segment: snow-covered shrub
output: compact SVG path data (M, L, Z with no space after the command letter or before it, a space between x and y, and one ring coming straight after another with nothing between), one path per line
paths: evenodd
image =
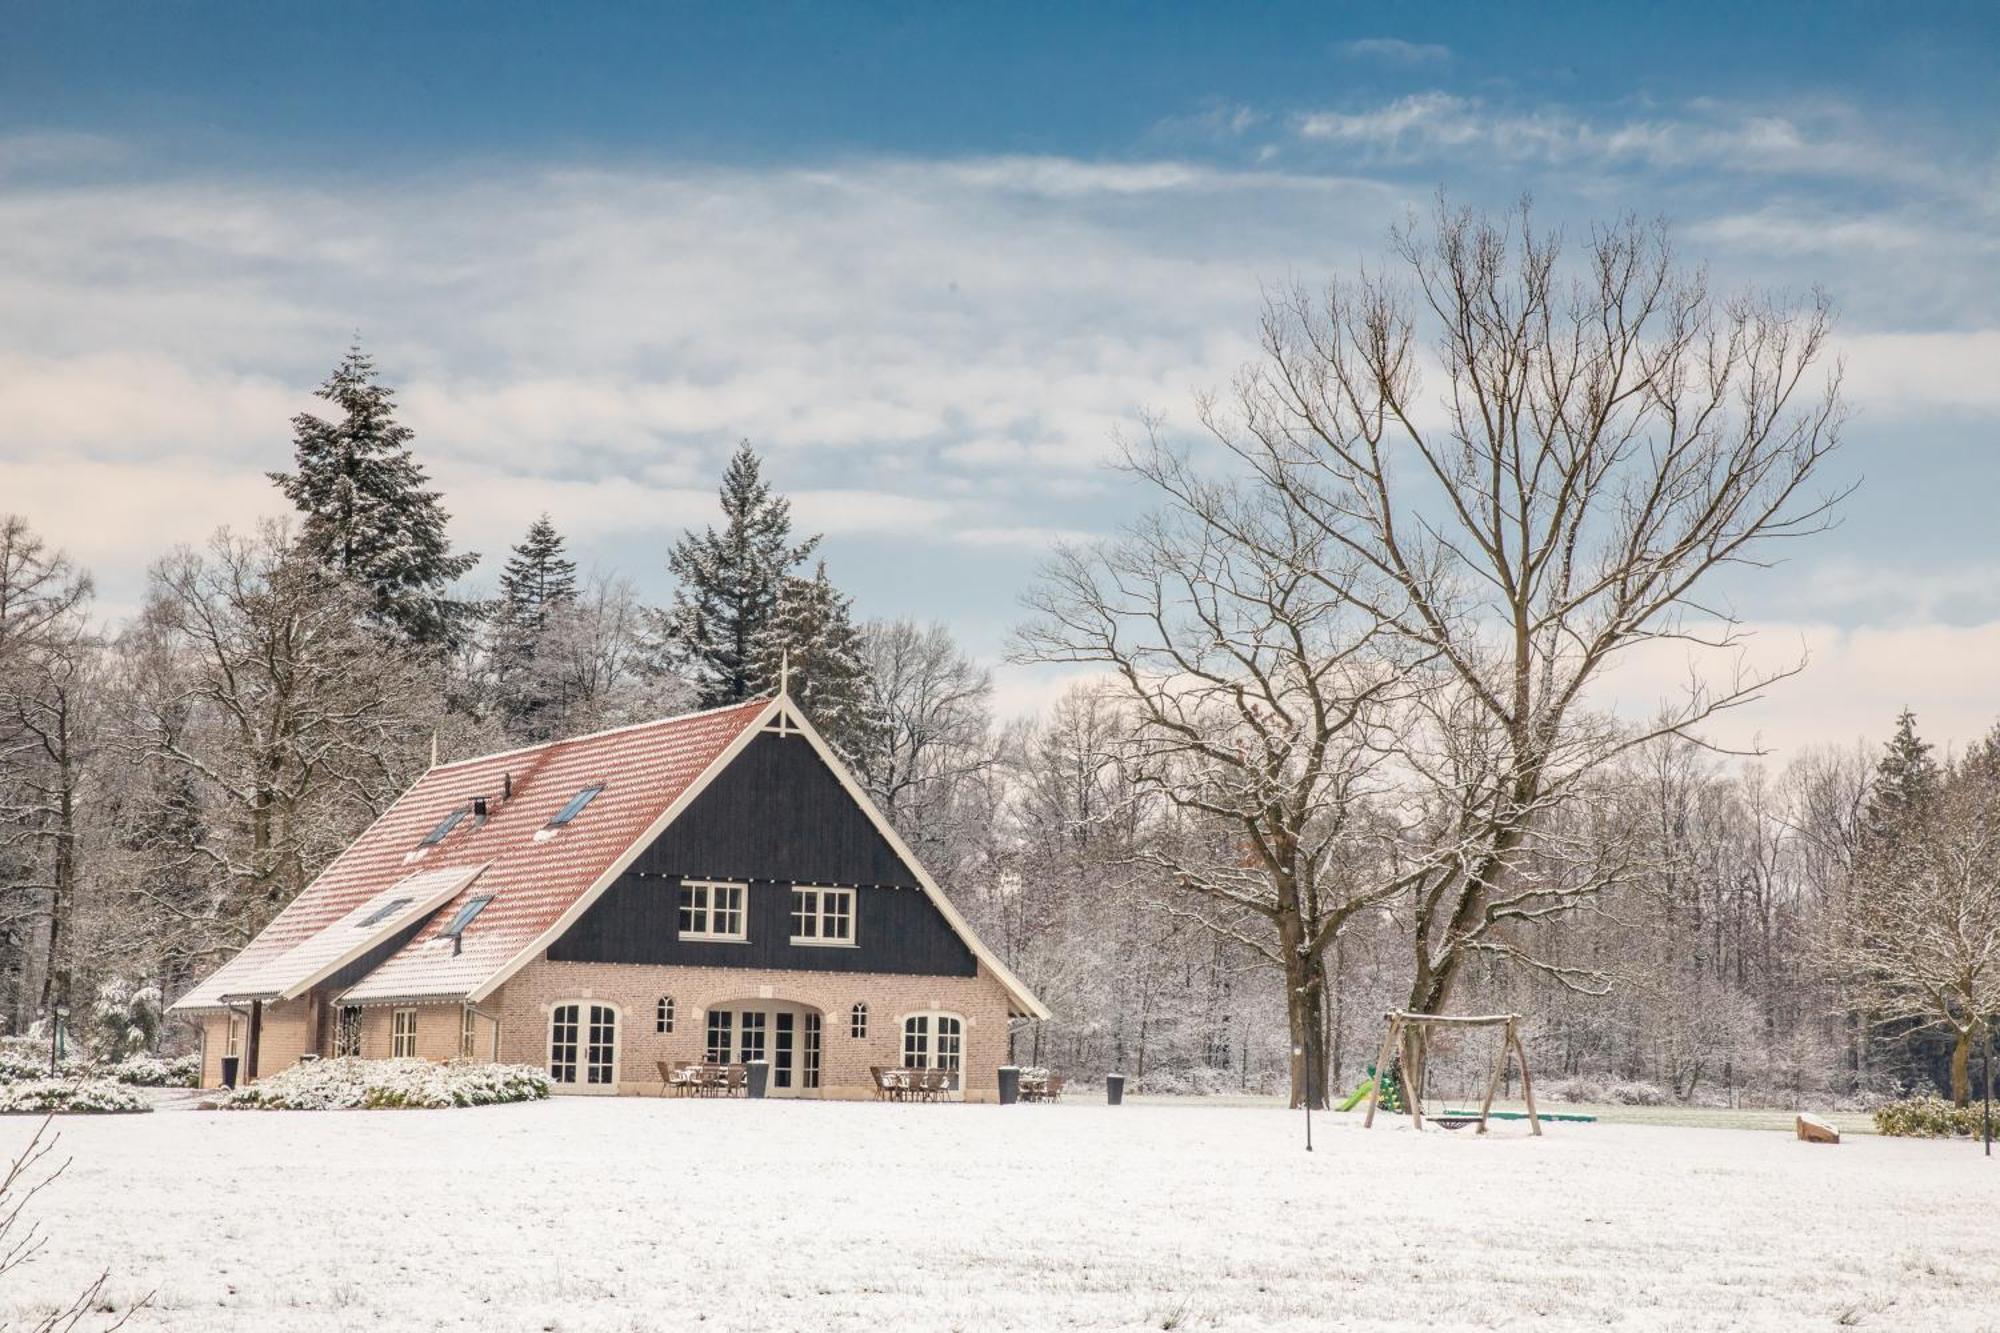
M1667 1093L1656 1085L1639 1081L1621 1081L1610 1084L1604 1091L1603 1100L1613 1104L1648 1107L1665 1105L1669 1099Z
M1186 1070L1151 1070L1137 1081L1135 1091L1159 1095L1210 1096L1238 1091L1239 1079L1233 1070L1197 1067Z
M196 1086L199 1080L199 1056L192 1054L171 1058L134 1053L108 1068L106 1072L119 1083L135 1086L187 1088Z
M1573 1103L1602 1103L1605 1099L1605 1086L1595 1080L1581 1076L1568 1076L1551 1082L1546 1085L1548 1093L1553 1099Z
M129 1088L107 1078L71 1079L43 1079L0 1084L0 1114L29 1113L130 1113L151 1111L150 1103Z
M549 1096L551 1085L546 1072L531 1067L459 1062L441 1064L415 1059L373 1060L345 1058L302 1063L245 1087L219 1094L205 1105L219 1109L337 1110L346 1109L407 1109L462 1107L541 1099Z
M150 1049L158 1037L162 1016L162 998L158 988L150 985L135 987L121 978L113 977L100 986L91 1018L91 1025L97 1055L103 1060L115 1062L131 1052Z
M1961 1108L1942 1098L1926 1096L1905 1099L1880 1106L1874 1111L1873 1116L1878 1132L1890 1136L1927 1137L1973 1136L1981 1133L1981 1108L1976 1105Z
M35 1041L23 1038L10 1038L0 1042L0 1084L51 1079L50 1051L47 1040ZM56 1069L56 1077L81 1078L91 1073L89 1062L73 1052L65 1052Z

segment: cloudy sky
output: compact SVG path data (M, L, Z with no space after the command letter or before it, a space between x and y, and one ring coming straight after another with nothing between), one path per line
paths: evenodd
M1990 5L1622 6L1362 5L933 6L57 5L0 0L0 498L95 571L108 617L129 612L161 551L280 508L262 472L289 463L287 420L357 333L393 382L464 546L497 556L545 508L590 562L665 596L664 553L682 526L706 518L722 456L741 437L761 448L864 614L939 617L983 655L999 655L1021 590L1052 539L1111 532L1138 500L1103 464L1116 434L1151 412L1186 430L1194 392L1222 384L1248 355L1264 288L1350 273L1382 256L1386 227L1445 188L1460 202L1502 206L1524 193L1573 233L1625 212L1671 220L1681 252L1726 286L1828 291L1837 302L1851 420L1835 480L1860 482L1839 529L1728 592L1770 654L1811 656L1807 672L1735 725L1777 747L1879 734L1905 703L1941 738L1969 738L2000 715L2000 103L2000 23ZM1009 667L1002 697L1025 708L1057 682Z

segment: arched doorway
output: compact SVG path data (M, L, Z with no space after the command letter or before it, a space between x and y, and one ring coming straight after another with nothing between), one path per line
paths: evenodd
M617 1081L618 1015L614 1006L587 1002L568 1002L555 1005L551 1011L548 1068L551 1080L560 1086L614 1089Z
M774 999L746 999L709 1005L704 1016L704 1059L711 1064L766 1062L770 1067L768 1095L774 1097L818 1096L822 1083L824 1024L821 1010L810 1006Z

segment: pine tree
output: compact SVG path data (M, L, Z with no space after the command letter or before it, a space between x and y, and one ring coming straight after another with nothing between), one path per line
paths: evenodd
M669 568L678 581L673 603L658 621L657 634L663 663L693 686L700 707L722 706L749 698L761 688L755 657L778 608L790 573L816 549L818 535L793 546L789 501L771 492L755 451L744 441L731 458L719 493L725 526L683 535L670 556Z
M517 623L530 624L537 629L544 627L549 609L574 600L577 586L575 563L565 557L565 543L545 511L529 528L522 542L513 547L500 579L500 615Z
M1934 803L1944 780L1930 744L1918 737L1915 714L1906 708L1898 717L1895 732L1877 766L1875 781L1869 796L1865 830L1871 841L1892 842Z
M788 690L837 752L852 765L864 766L882 740L881 722L873 707L862 637L851 617L851 601L831 584L823 560L812 578L788 577L784 584L777 612L760 636L753 661L753 693L775 690L788 667Z
M538 669L537 657L553 616L575 602L577 593L576 565L565 556L563 539L545 512L532 524L521 543L513 547L500 579L500 597L492 608L491 661L497 706L511 734L527 740L546 739L548 718L564 702L551 688L549 673Z
M293 419L296 472L268 474L306 518L301 543L319 562L369 593L374 618L415 644L441 648L455 641L467 628L468 608L449 599L448 586L478 560L477 554L452 554L446 530L449 516L409 448L414 432L394 420L393 392L377 382L374 364L356 345L315 393L340 411L332 422L305 412Z

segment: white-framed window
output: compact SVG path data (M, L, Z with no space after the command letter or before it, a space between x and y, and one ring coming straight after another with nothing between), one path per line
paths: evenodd
M679 891L679 938L686 940L742 942L747 939L745 908L746 886L742 884L702 882L683 882Z
M416 1022L417 1012L413 1007L394 1010L392 1020L392 1058L414 1058L416 1054Z
M804 1016L801 1086L807 1089L818 1089L821 1085L821 1071L822 1017L817 1011L808 1011Z
M672 996L663 996L658 999L656 1006L656 1034L670 1034L674 1031L675 1017L675 1002Z
M852 946L855 942L854 917L855 895L852 889L799 886L793 888L791 904L791 943L797 945L832 946Z
M852 1007L850 1013L850 1037L854 1039L865 1039L868 1035L868 1005L864 1002L857 1002Z
M476 1054L476 1012L470 1004L462 1007L462 1021L459 1054L462 1059L473 1059Z
M617 1011L608 1005L574 1002L556 1005L551 1011L549 1070L552 1081L565 1084L609 1085L616 1082L617 1054Z
M937 1068L956 1072L961 1068L964 1022L961 1016L951 1013L932 1012L906 1016L903 1026L903 1066L911 1068Z
M709 1064L728 1064L731 1060L733 1013L727 1010L712 1009L707 1012L706 1026L705 1059Z
M743 1010L738 1015L739 1036L738 1059L743 1063L768 1061L768 1016L763 1010Z
M240 1057L242 1052L243 1019L233 1011L228 1015L224 1048L224 1054L228 1056Z

